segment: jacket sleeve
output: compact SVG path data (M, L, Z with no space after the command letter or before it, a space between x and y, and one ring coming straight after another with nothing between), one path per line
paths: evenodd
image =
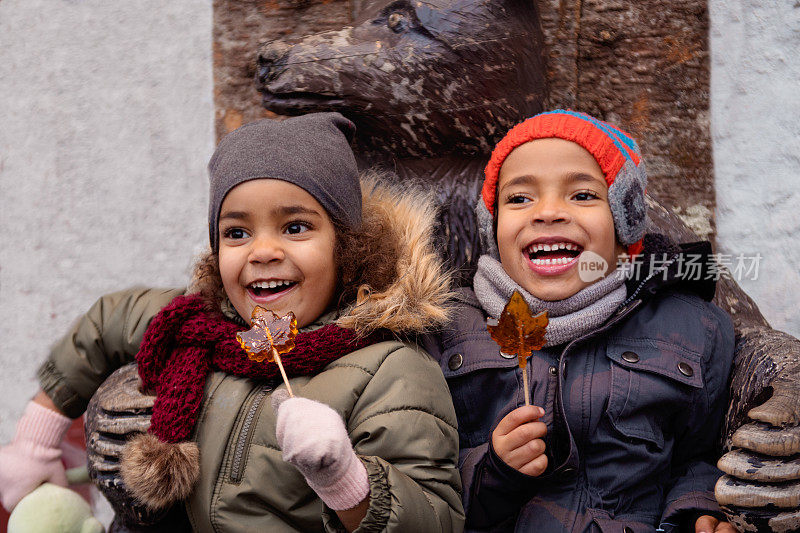
M387 356L360 395L346 423L356 452L365 464L370 484L370 500L367 514L356 531L435 532L462 532L464 519L460 494L461 486L457 465L458 453L458 438L455 413L445 380L436 362L424 352L406 345L397 344ZM324 516L327 531L343 531L334 513L326 508Z
M460 454L460 469L464 491L464 502L467 530L512 530L520 509L535 495L536 489L546 476L533 477L522 473L509 466L498 456L489 442L479 446L462 450Z
M723 517L714 496L714 486L723 473L715 467L718 456L717 444L728 403L728 381L733 358L735 337L731 319L725 312L713 304L708 303L712 325L704 369L704 387L696 404L698 408L692 411L676 440L673 456L673 482L665 500L665 508L662 515L662 524L666 530L671 526L677 531L686 526L693 528L693 520L704 514Z
M184 289L140 289L127 290L102 296L87 313L80 317L69 332L52 347L49 356L39 369L38 376L41 388L61 411L69 417L76 418L82 414L95 391L112 372L133 360L150 320L175 297L185 293Z

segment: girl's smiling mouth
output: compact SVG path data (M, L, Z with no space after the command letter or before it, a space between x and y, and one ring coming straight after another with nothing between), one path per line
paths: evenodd
M261 280L250 283L246 288L248 294L251 299L258 303L269 303L283 297L297 287L300 283L290 280L283 280L273 279L271 280Z

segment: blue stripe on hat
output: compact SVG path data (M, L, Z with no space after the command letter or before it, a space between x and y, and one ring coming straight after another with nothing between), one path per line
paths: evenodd
M617 129L612 127L608 124L604 123L589 115L577 112L565 110L556 110L554 113L567 115L582 119L592 124L605 133L612 141L626 159L626 160L633 161L626 149L622 146L620 137L623 137L626 145L631 148L632 139L625 135L623 135Z
M568 110L559 109L542 113L534 116L540 116L552 114L559 114L571 116L588 122L596 127L606 134L612 141L625 158L629 161L633 162L627 150L623 146L623 142L631 151L638 152L635 141L630 137L612 125L602 122L587 114Z
M617 128L611 124L599 120L594 117L584 113L567 110L556 110L556 112L569 115L586 120L593 124L600 129L612 137L625 143L629 148L634 149L635 143L632 139Z

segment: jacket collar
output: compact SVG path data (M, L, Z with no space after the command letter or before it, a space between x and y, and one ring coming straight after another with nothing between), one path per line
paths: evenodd
M711 301L715 295L716 283L712 270L713 266L711 244L707 241L678 244L665 235L650 232L644 239L644 250L631 264L631 276L626 283L628 296L622 307L637 299L648 300L660 292L667 290L674 290L693 293L707 301Z
M645 235L643 252L635 258L631 276L626 282L627 297L614 314L615 317L632 310L632 303L637 300L644 301L651 299L660 292L670 289L679 290L695 294L707 301L713 300L716 287L716 282L711 272L712 252L710 241L702 241L678 244L665 235L654 233ZM459 289L456 294L459 302L474 308L481 309L480 303L471 289Z
M693 293L708 301L713 298L716 284L712 276L708 276L711 247L707 241L683 244L677 244L667 237L659 234L646 234L644 251L635 259L641 266L626 283L628 297L600 328L577 339L577 343L585 341L616 326L644 304L663 291L673 290ZM443 369L448 376L465 372L478 368L516 365L515 361L502 361L497 358L497 346L486 333L485 324L486 313L470 288L460 288L455 295L460 307L453 321L436 334L437 342L430 341L425 346L428 351L440 360ZM450 367L450 357L463 352L471 354L456 368ZM480 343L481 350L468 350L465 345ZM698 267L687 268L689 261ZM572 344L568 343L562 349Z

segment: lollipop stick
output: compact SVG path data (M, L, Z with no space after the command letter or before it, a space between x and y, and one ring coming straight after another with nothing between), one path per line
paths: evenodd
M528 406L530 405L529 390L529 386L527 368L522 368L523 376L523 383L524 391L523 389L524 395L525 405Z
M278 366L290 397L294 397L292 389L285 371L280 357L276 349L273 346L272 351L272 355Z

